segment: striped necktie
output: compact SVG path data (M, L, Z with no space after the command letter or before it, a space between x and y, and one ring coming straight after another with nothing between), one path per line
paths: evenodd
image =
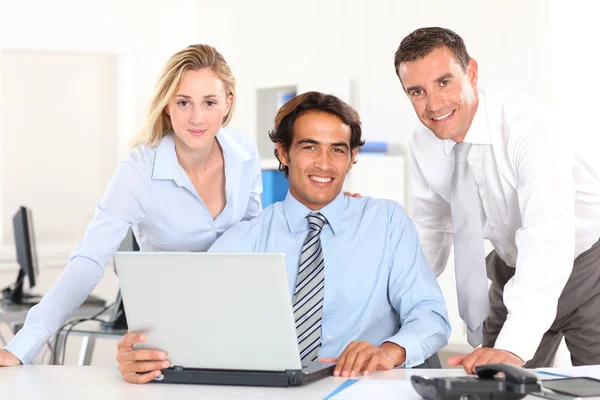
M316 360L321 343L321 324L324 293L324 261L320 237L322 229L326 221L325 217L319 213L312 213L307 216L309 223L309 234L303 245L293 303L293 308L300 355L303 364Z

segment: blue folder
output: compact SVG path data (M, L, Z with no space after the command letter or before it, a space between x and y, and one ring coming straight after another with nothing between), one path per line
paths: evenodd
M289 186L288 181L283 172L276 170L262 170L262 175L263 186L262 201L263 209L276 202L284 200L287 194Z

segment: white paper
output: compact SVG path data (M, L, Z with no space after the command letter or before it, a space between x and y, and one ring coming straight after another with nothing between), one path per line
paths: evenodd
M550 373L568 376L573 377L590 377L600 379L600 366L596 365L592 365L590 366L583 366L563 368L538 368L537 371L544 371Z
M418 395L413 388L410 380L386 380L364 379L358 381L331 398L333 400L375 399L380 400L422 400L421 396Z

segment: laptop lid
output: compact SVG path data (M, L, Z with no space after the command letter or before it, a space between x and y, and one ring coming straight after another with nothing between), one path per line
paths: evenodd
M147 341L136 347L164 350L171 364L191 368L226 369L268 371L301 370L302 366L300 360L284 258L284 254L250 253L222 254L212 253L157 252L116 252L115 261L130 332L138 332L147 334Z

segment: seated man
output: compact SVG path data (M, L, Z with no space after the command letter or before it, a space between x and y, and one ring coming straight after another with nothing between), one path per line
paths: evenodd
M444 300L436 279L420 247L416 228L398 203L388 200L348 197L341 192L346 174L352 168L359 148L363 143L359 116L352 108L334 96L311 92L298 96L284 105L276 116L275 127L270 136L275 145L281 169L288 178L290 188L286 199L267 208L255 219L237 224L222 235L208 251L215 252L284 252L302 363L319 359L324 362L336 362L335 376L355 376L361 372L366 375L377 369L390 369L397 366L413 367L420 364L447 344L450 331ZM143 336L131 333L120 341L118 358L124 379L135 382L149 381L169 364L163 351L132 350L133 343L143 340ZM141 375L134 372L150 372Z

